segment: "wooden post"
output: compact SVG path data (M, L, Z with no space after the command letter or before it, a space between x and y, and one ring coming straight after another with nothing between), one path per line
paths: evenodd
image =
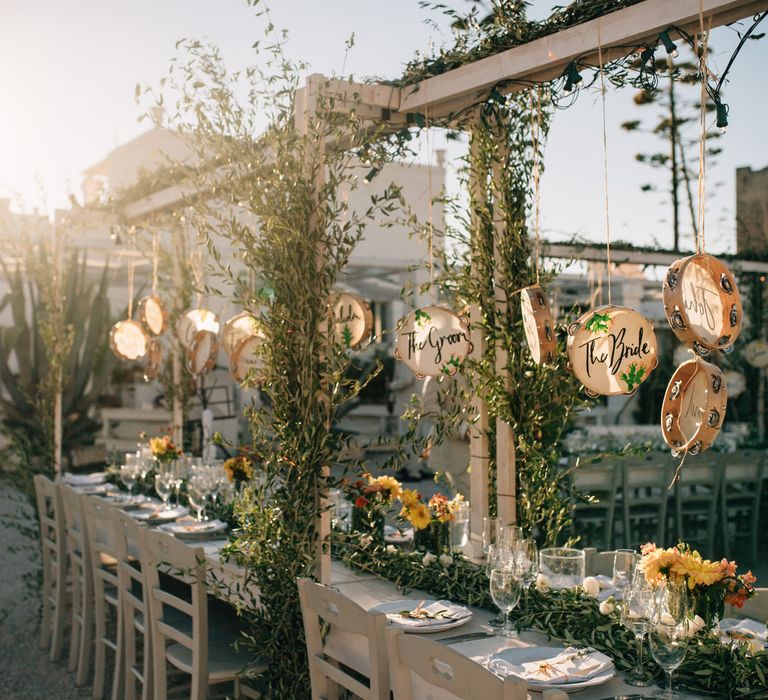
M184 422L183 405L179 395L182 378L182 371L180 353L179 341L176 328L171 328L170 333L172 334L171 349L173 356L172 375L174 390L174 395L172 405L172 424L173 440L176 445L181 448L183 447L183 426ZM181 271L180 267L182 260L175 256L174 273L174 285L177 290L181 288Z
M54 476L56 480L61 476L62 470L62 442L63 432L62 409L62 378L61 369L58 373L57 388L54 403Z

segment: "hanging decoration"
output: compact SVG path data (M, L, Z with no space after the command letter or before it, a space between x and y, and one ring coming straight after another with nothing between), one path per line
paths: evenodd
M159 243L158 234L155 233L153 241L153 252L152 291L151 295L142 298L139 303L139 319L141 323L150 334L154 336L160 336L167 330L169 316L161 299L158 294L158 271Z
M258 321L254 315L246 310L230 318L224 325L221 334L221 346L225 353L230 356L236 347L243 339L260 334Z
M162 365L162 357L163 351L161 343L156 339L150 339L148 348L144 363L144 370L143 377L145 382L150 382L157 378L160 373Z
M129 257L128 268L128 302L127 319L114 324L110 331L109 338L110 347L115 355L122 360L129 361L140 359L146 355L149 342L149 338L142 325L132 319L133 313L134 271L134 262L133 257Z
M661 421L664 440L672 450L674 456L685 454L695 455L709 448L721 430L727 407L727 387L721 370L714 365L699 358L695 358L680 365L672 376L666 390L662 406Z
M457 372L463 361L472 350L469 331L469 319L465 316L460 316L447 308L435 306L428 306L414 311L400 321L397 331L395 357L406 364L420 378L427 376L453 375Z
M735 398L743 393L747 387L745 375L737 370L726 370L723 375L728 391L728 396L731 398Z
M218 315L212 311L201 307L197 307L184 312L179 318L177 326L177 331L179 340L184 347L189 348L196 334L201 331L208 331L217 336L220 328L220 321Z
M625 307L607 305L587 312L568 327L568 368L584 386L589 396L633 394L658 364L657 345L652 323L640 313Z
M243 384L249 376L253 377L261 368L264 362L261 352L261 347L264 341L262 335L253 335L242 339L236 346L230 355L229 369L231 375L238 383ZM255 382L251 382L249 388L255 387Z
M196 376L204 375L210 372L215 366L218 354L219 344L217 334L209 330L199 330L194 335L192 340L189 345L186 361L187 367L192 374Z
M342 292L333 296L331 300L333 316L334 334L336 342L346 348L351 349L356 349L365 341L370 338L373 328L373 314L369 303L357 295L347 292Z
M757 339L748 343L744 349L744 355L747 362L752 366L759 369L768 367L768 342L761 339Z
M679 340L692 348L699 355L706 358L712 350L730 351L741 330L742 318L742 308L739 291L732 273L721 261L705 252L674 261L668 270L663 281L663 299L666 317L673 331Z

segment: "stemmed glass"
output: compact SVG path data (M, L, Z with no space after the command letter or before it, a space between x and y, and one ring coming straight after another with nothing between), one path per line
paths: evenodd
M521 576L526 589L535 581L538 573L538 553L536 541L532 539L520 539L514 543L513 548L516 565L520 571Z
M636 552L630 549L617 549L614 556L613 573L613 578L612 583L613 587L623 594L632 581L636 565L639 558Z
M192 474L188 482L187 488L189 503L196 511L196 519L198 522L204 520L203 515L209 490L206 475L201 471L195 470Z
M482 549L484 556L488 557L489 548L494 545L500 542L500 535L503 530L503 522L501 518L483 517Z
M498 542L510 547L518 540L523 538L522 528L520 526L512 525L506 525L500 524L498 532Z
M154 479L155 490L157 494L162 500L164 511L168 509L168 502L174 486L175 480L175 474L172 465L160 465Z
M510 568L514 566L514 553L511 547L498 543L489 546L486 558L486 574L490 580L491 575L494 570ZM494 627L499 627L503 624L504 620L501 613L487 623Z
M131 494L139 476L139 469L134 460L126 459L126 463L120 466L120 477L122 482L130 494Z
M651 681L642 669L643 639L648 631L650 623L655 611L653 591L644 579L635 578L631 586L625 589L621 610L621 621L635 636L637 648L637 659L635 668L625 682L636 687L645 687L650 685Z
M667 582L656 592L656 611L649 630L649 644L652 656L667 676L666 689L655 692L652 696L672 700L683 697L672 690L672 680L673 674L683 661L687 652L689 618L691 614L691 600L685 585Z
M520 571L514 566L491 570L490 577L490 593L494 602L504 616L504 623L500 631L503 636L516 638L517 634L512 625L510 615L512 611L517 605L520 599L523 585Z

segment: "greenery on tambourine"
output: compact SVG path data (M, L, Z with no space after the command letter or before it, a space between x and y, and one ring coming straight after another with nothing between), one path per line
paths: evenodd
M347 348L351 347L352 341L352 333L350 328L348 324L345 324L342 330L342 341L343 345Z
M629 368L629 371L620 374L620 378L627 386L627 391L631 392L642 383L646 370L646 368L642 366L638 366L636 363L632 363Z
M420 309L416 309L414 312L414 321L416 326L422 326L426 323L431 319L430 315L424 311Z
M611 319L610 313L603 313L595 312L584 325L585 329L594 333L603 333L608 331L609 326Z

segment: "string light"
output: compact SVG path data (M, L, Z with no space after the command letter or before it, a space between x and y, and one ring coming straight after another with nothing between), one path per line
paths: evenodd
M648 46L640 54L641 63L646 64L653 63L655 56L655 47Z
M663 44L668 54L673 58L677 58L679 55L679 51L676 44L672 41L670 36L667 30L660 33L660 40Z
M721 102L716 102L716 110L717 118L716 125L720 131L720 133L724 133L727 131L728 123L728 114L729 110L728 105Z
M370 171L367 174L364 179L364 184L370 184L373 179L380 173L380 168L376 167L372 167Z
M575 61L571 61L568 65L564 74L566 77L566 82L563 90L568 93L572 91L574 87L579 85L583 79L577 68Z

